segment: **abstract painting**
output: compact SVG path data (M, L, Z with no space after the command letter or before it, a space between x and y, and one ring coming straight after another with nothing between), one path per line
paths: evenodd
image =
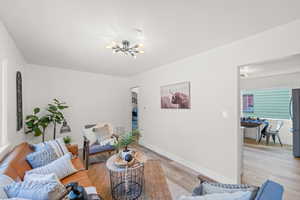
M181 82L183 83L178 83L169 85L161 86L160 90L161 98L161 108L164 109L189 109L191 108L190 103L190 82Z

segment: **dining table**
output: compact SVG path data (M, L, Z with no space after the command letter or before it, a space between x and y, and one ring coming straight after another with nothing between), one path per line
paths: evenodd
M258 142L261 134L268 128L269 124L267 120L261 119L249 119L245 118L247 119L241 119L240 125L242 126L240 127L249 128L255 128L257 129L256 136L256 142ZM262 125L264 125L262 129L261 130Z

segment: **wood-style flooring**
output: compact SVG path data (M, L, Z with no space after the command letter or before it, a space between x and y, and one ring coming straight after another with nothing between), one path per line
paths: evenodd
M265 180L270 179L280 183L285 187L284 200L300 200L300 159L293 158L292 152L290 147L286 146L282 148L278 145L272 145L267 146L263 144L258 145L252 140L245 140L243 155L244 159L243 164L244 169L243 171L242 182L253 185L260 186ZM142 146L134 147L143 152L148 158L159 160L167 178L191 193L194 187L199 184L197 177L198 173L178 163L156 153ZM107 191L110 186L106 184L103 180L109 178L107 173L103 173L103 170L107 170L104 163L90 165L89 175L92 181L100 192L104 190Z
M291 146L280 147L280 145L276 144L265 145L264 143L258 144L253 140L245 139L244 148L244 158L243 167L244 167L242 179L243 183L245 183L259 186L267 179L273 180L283 185L285 190L284 193L284 200L300 200L300 159L295 159L292 154Z

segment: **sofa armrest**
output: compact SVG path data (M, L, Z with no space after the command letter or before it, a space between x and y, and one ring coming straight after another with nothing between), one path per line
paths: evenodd
M69 152L71 152L74 156L78 156L79 148L78 150L78 145L76 144L70 144L65 146L67 147L67 148Z
M200 185L194 188L192 192L192 196L198 196L202 195L202 186L200 183Z
M194 188L192 192L192 196L198 196L202 195L202 186L201 184L206 181L211 182L217 182L207 177L202 175L198 175L197 177L200 183L197 187Z
M197 177L200 182L200 184L201 184L206 181L211 182L216 182L216 181L208 177L202 175L198 175Z

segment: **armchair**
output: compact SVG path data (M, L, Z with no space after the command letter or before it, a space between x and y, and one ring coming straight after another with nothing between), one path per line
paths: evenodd
M110 155L115 152L117 151L117 150L114 145L111 144L111 141L117 141L118 139L118 135L114 134L113 133L112 129L110 124L106 123L102 124L98 124L86 125L84 128L84 133L83 137L84 141L83 148L83 157L85 165L85 168L88 169L89 165L89 157L92 156L107 153ZM97 129L106 129L106 133L105 134L97 133Z

